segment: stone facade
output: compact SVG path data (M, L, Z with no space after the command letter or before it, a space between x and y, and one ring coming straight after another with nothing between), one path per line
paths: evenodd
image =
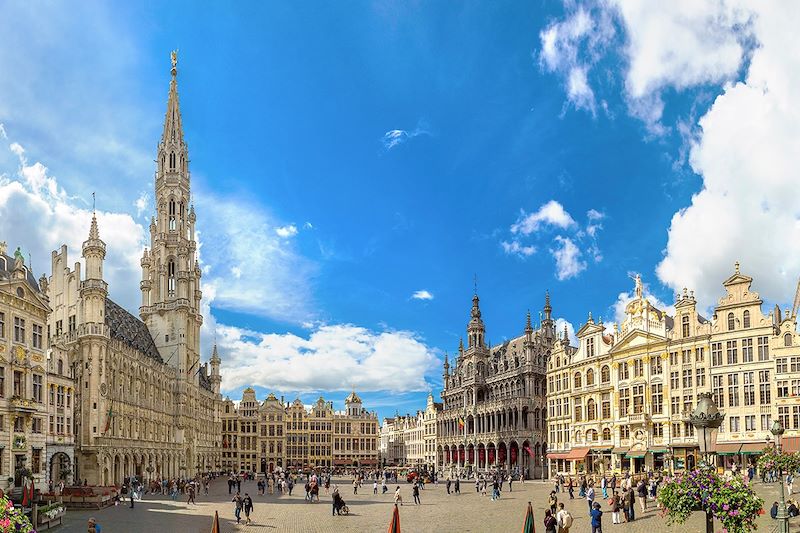
M47 290L53 311L48 321L54 356L69 362L76 385L75 422L77 477L94 484L120 483L126 476L188 476L216 468L220 458L221 435L219 413L220 360L215 347L210 366L200 364L199 329L203 321L200 312L200 269L196 259L195 212L191 205L188 148L184 141L177 89L177 58L173 56L172 74L162 137L158 145L155 181L155 201L157 212L150 224L151 245L142 256L140 320L110 299L103 271L106 245L101 239L96 217L92 219L89 237L82 245L85 273L78 262L70 269L66 245L52 255L52 275Z
M764 449L772 420L779 416L787 431L785 439L800 434L800 403L790 390L800 369L800 347L796 333L796 316L791 312L782 317L779 308L764 316L760 297L750 289L753 279L739 272L738 262L734 273L724 281L725 295L720 299L710 320L699 315L693 293L686 290L676 296L674 317L655 307L643 294L641 281L637 276L634 299L627 304L622 324L610 331L590 317L577 331L578 347L570 346L566 335L556 343L548 368L549 472L571 472L640 471L645 468L685 469L698 463L697 438L687 416L695 407L700 392L710 392L726 418L715 438L719 467L742 461ZM800 379L793 384L800 389Z
M392 418L385 418L381 428L380 454L382 466L404 466L425 467L429 469L434 469L436 465L436 434L437 414L442 408L442 404L434 402L433 395L429 394L425 411L419 411L414 415L397 415Z
M480 471L499 469L531 477L538 474L543 464L542 458L547 448L546 437L545 381L546 365L556 336L549 294L546 298L540 327L534 331L528 314L523 334L499 345L491 346L485 340L485 329L476 293L473 298L470 322L467 327L468 343L466 348L460 343L458 354L451 373L449 362L445 357L442 394L443 410L437 417L437 463L450 472L473 469Z
M6 478L13 478L12 486L21 486L23 481L21 474L25 470L29 471L38 489L46 489L49 474L46 447L50 439L57 437L52 426L48 427L48 414L52 407L47 392L51 383L47 350L46 324L49 307L46 295L25 262L18 248L13 257L6 255L6 243L0 244L0 476L3 488L7 487ZM62 416L59 436L68 436L71 430L63 424L71 420L72 410L61 404ZM65 446L66 468L71 469L72 450ZM61 393L72 395L71 388L68 393L61 389Z
M362 406L361 400L354 392L346 398L344 411L336 412L332 403L320 398L308 410L299 399L287 404L271 393L264 402L257 402L253 388L246 388L238 407L229 398L224 401L222 407L222 467L229 470L267 472L279 469L294 468L299 469L361 466L370 467L377 465L378 451L378 425L376 413L367 412Z

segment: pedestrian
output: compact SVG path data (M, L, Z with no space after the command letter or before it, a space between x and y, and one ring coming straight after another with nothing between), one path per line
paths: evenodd
M618 494L615 491L612 495L611 500L612 520L612 524L620 524L619 516L620 504L620 499Z
M380 490L382 490L381 494L385 494L388 490L386 483L386 478L384 477L382 477L381 485L382 489ZM448 495L449 493L449 480L448 482Z
M602 516L603 512L601 511L599 503L595 503L591 512L591 521L592 533L602 533Z
M475 481L475 485L476 493L478 493L480 492L480 488L481 480L479 476L476 476Z
M194 482L190 482L187 488L188 497L187 501L187 505L193 502L196 506L195 497L195 487Z
M626 493L626 503L628 511L628 521L631 522L635 520L635 497L633 489L629 487Z
M414 497L414 503L417 504L421 505L421 503L419 495L419 484L415 482L412 489L413 499Z
M556 515L556 519L558 527L558 533L569 533L570 528L573 522L573 518L571 514L564 508L564 502L558 504L559 511Z
M451 495L451 480L449 476L446 479L446 488L448 496L450 493ZM384 485L385 487L385 484Z
M460 478L458 477L456 477L455 482L455 492L456 494L460 494Z
M357 494L358 484L358 480L356 479L354 479L352 484L353 486L353 493L354 495Z
M568 487L569 499L571 500L575 499L574 492L574 484L572 479L570 477Z
M558 504L556 492L552 490L549 496L548 502L551 513L554 515L556 514L557 504Z
M130 498L130 508L134 508L134 504L135 490L131 487L129 485L128 491Z
M640 507L643 514L646 511L647 501L647 488L644 480L640 480L640 481L637 487L637 492L639 499Z
M512 491L513 475L510 475L508 479L509 488L509 492L513 492Z
M245 492L245 496L242 502L243 508L245 514L246 520L246 525L251 523L250 515L253 509L253 502L250 496Z
M608 499L607 489L608 487L608 483L607 479L605 475L603 475L601 479L601 488L604 500Z
M553 515L550 509L545 510L545 514L543 522L545 527L545 533L556 533L557 521Z
M399 503L402 507L402 497L400 491L400 486L398 485L395 492L394 497L394 503L397 504Z
M373 483L373 494L376 495L378 494L378 488L377 479L375 479Z
M88 521L88 525L89 529L94 528L94 533L101 533L102 529L100 525L96 522L96 519L92 517Z
M794 478L792 473L789 473L786 477L786 482L788 494L789 495L791 496L793 492L793 482Z
M588 505L589 509L589 513L591 514L593 507L595 495L594 487L590 485L589 484L588 489L586 492L586 498Z
M770 515L772 519L777 519L778 507L778 503L779 502L775 501L772 506L770 510Z
M336 514L341 515L341 510L344 505L344 502L338 490L337 485L333 485L333 489L331 494L332 496L332 516Z
M243 505L243 500L241 497L239 492L237 492L232 500L235 504L235 515L238 525L240 522L240 517Z

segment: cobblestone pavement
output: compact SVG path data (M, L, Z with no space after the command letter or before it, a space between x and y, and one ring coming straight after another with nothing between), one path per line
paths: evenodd
M371 484L360 489L358 495L352 495L352 485L345 480L339 480L340 491L350 509L350 516L331 516L331 498L322 491L319 503L305 503L302 487L291 496L266 495L258 496L255 481L242 483L242 493L248 492L255 502L251 525L236 524L225 479L212 482L210 495L197 497L198 505L187 506L184 499L175 503L167 497L148 495L131 510L127 504L98 511L70 511L63 527L58 532L85 532L87 519L93 515L103 527L103 533L209 533L214 510L219 510L221 528L224 533L235 532L311 533L318 532L386 532L391 516L395 483L385 495L373 495ZM545 531L542 523L545 507L551 484L529 481L524 484L514 483L512 492L505 490L497 503L477 493L472 482L461 483L461 495L447 495L444 484L427 486L421 493L422 505L414 506L410 485L400 482L404 504L400 511L402 532L515 532L521 529L528 500L533 502L537 531ZM653 533L654 529L670 533L704 531L704 517L697 512L684 526L668 526L651 501L644 515L637 513L636 522L612 526L608 505L602 504L604 533ZM571 533L590 533L587 503L579 499L572 500L564 493L559 495L575 518ZM756 489L769 507L777 498L777 485L767 486L757 483ZM759 520L759 532L772 532L775 524L766 513ZM790 527L792 532L800 531L800 521L796 517Z

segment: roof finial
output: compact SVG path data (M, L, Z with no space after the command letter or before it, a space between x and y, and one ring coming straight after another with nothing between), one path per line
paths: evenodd
M95 192L92 192L93 204L93 216L96 212L96 201Z
M737 260L735 263L735 274L740 274L740 264Z

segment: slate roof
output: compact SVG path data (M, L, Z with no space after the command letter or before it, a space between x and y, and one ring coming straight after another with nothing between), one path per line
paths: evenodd
M199 374L199 383L202 388L209 391L213 392L212 384L211 383L210 378L207 374L207 364L205 364L200 367Z
M14 257L4 254L0 254L0 279L11 279L15 261ZM26 264L25 267L27 281L31 288L37 292L40 292L37 280Z
M147 327L141 320L135 317L123 308L108 298L106 298L106 307L105 322L110 328L110 338L119 340L159 362L163 362L161 355L156 347Z

